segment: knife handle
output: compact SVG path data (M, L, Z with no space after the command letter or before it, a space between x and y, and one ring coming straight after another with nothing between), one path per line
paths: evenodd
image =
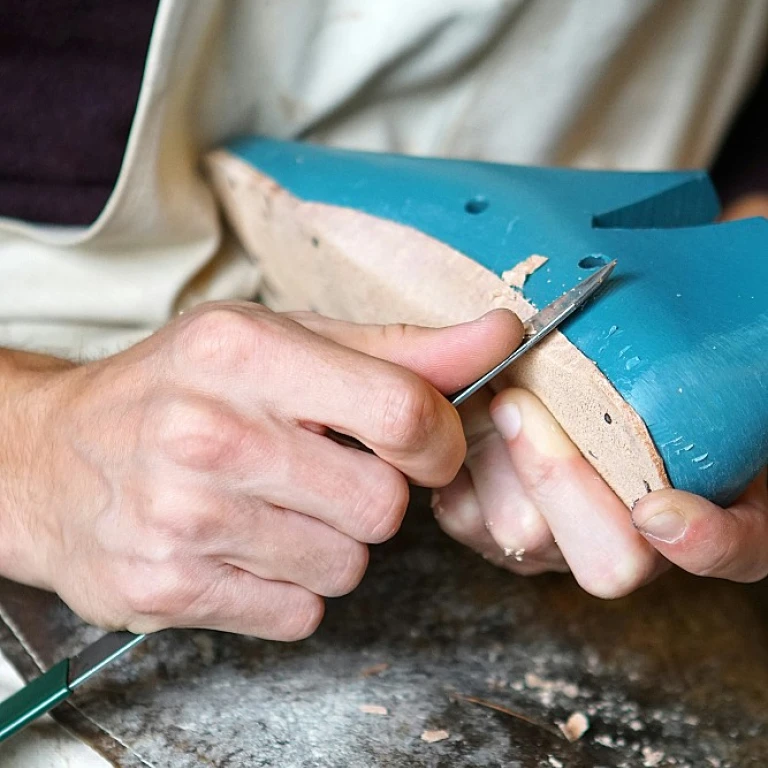
M0 704L0 742L4 741L36 718L44 714L69 697L71 693L68 683L69 659L64 659L49 670L32 681Z

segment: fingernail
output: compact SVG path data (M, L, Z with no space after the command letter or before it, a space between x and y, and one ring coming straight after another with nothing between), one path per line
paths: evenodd
M675 543L683 537L687 528L687 523L685 518L676 510L668 509L655 514L642 523L635 521L637 528L645 535L666 543Z
M495 426L501 435L507 440L513 440L519 435L522 424L520 409L516 404L509 402L505 402L491 411L491 416Z
M547 409L531 394L523 390L510 389L498 395L491 408L491 416L499 432L508 440L513 440L522 431L526 438L537 451L544 456L552 458L568 458L579 455L579 451Z

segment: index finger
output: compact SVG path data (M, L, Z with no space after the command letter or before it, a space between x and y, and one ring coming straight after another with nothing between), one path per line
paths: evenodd
M524 333L523 324L515 314L505 309L497 309L469 322L438 328L402 324L364 325L326 318L312 312L293 312L285 315L315 333L345 346L375 357L393 362L414 372L444 394L450 394L475 381L504 359L521 343Z
M272 417L312 428L327 427L356 438L416 483L434 487L448 484L463 462L465 443L458 413L434 387L406 368L350 348L311 331L284 316L238 302L188 319L184 333L190 338L180 347L193 350L180 359L186 383L222 399L246 418L256 420Z
M433 328L402 324L386 325L363 325L328 319L314 313L289 313L289 317L315 333L348 349L358 350L368 356L395 363L413 372L442 392L452 392L473 381L486 372L518 346L523 336L522 322L509 310L495 310L473 321L443 328ZM427 414L431 416L433 404L426 400L427 412L419 414L418 422L425 423ZM392 445L379 445L392 460ZM464 455L464 441L461 437L456 445ZM424 402L415 406L416 411L423 410ZM374 446L370 446L380 455L384 455Z
M349 357L349 366L323 371L315 369L313 378L319 384L313 396L304 399L296 413L302 421L310 421L357 439L381 458L402 472L415 483L429 487L441 487L452 480L463 462L466 446L460 419L457 412L435 388L405 368L346 349L342 354ZM341 372L344 380L338 380Z

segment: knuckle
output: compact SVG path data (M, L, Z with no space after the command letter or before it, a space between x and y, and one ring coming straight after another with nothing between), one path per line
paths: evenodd
M239 421L224 411L220 404L201 397L181 396L166 399L149 410L147 417L147 427L153 433L155 446L168 458L174 462L191 469L206 471L218 469L232 462L246 437L246 429Z
M153 510L152 531L154 535L149 550L149 554L154 562L171 562L179 558L181 548L190 543L202 543L212 538L220 524L212 507L192 503L188 506L179 505L174 507L160 506Z
M212 305L190 316L181 331L178 345L185 362L191 362L196 365L235 368L240 368L250 361L254 353L263 343L269 323L265 313L253 315L231 306Z
M158 565L176 562L188 552L190 543L205 541L215 536L220 527L219 505L214 497L208 498L192 485L188 487L177 483L154 479L142 491L143 497L134 510L137 527L130 535L129 541L117 545L122 548L130 547L130 555L144 562ZM96 532L100 540L112 548L116 547L110 530Z
M357 542L350 542L345 560L340 566L335 567L330 579L330 585L324 596L329 597L338 597L351 593L360 583L367 568L369 557L368 547Z
M278 634L276 639L288 642L298 641L307 638L317 630L323 618L325 610L325 604L323 599L317 595L307 592L298 602L296 609L292 611L285 611L280 615Z
M182 529L183 524L181 514L162 514L153 509L151 513L151 518L145 517L141 522L140 533L136 541L132 543L129 556L148 567L160 567L173 564L182 556L183 545L178 531Z
M751 566L755 565L751 560L742 562L742 553L735 538L726 534L716 541L716 549L709 557L705 566L697 570L697 575L708 577L717 577L728 578L740 581L754 581L750 577L755 569ZM760 579L755 577L754 582Z
M113 573L105 578L99 579L95 589L83 589L81 584L69 584L59 585L58 592L62 600L76 612L78 616L88 624L95 626L107 631L118 631L126 628L135 617L123 598L121 590L122 586ZM95 584L98 579L92 579Z
M402 378L393 385L384 388L384 396L377 410L380 434L383 442L390 446L401 449L416 449L424 444L438 417L438 406L433 392L415 376Z
M519 467L519 473L526 486L535 491L537 496L545 498L556 498L563 480L562 463L554 459L539 456L526 462L524 467Z
M244 351L242 346L245 339L250 341L252 327L248 317L236 310L225 306L212 306L201 310L189 318L180 335L179 344L189 357L197 362L205 363L212 361L219 362L235 353Z
M432 473L428 485L434 487L442 487L447 485L454 479L461 468L463 463L465 453L465 445L461 431L456 432L456 437L445 441L443 449L445 445L451 446L449 450L443 450L442 454L438 455L435 459L431 469Z
M709 560L705 566L697 570L697 575L708 577L716 577L728 570L733 558L732 551L732 547L730 541L724 546L718 547L713 557Z
M360 541L373 544L385 541L392 537L399 529L405 514L409 498L409 491L406 479L396 470L380 462L380 478L376 481L370 481L366 484L364 492L359 496L352 514L352 520L357 521L357 536Z
M124 582L123 595L126 605L136 618L148 619L157 621L170 620L193 601L193 595L188 581L172 568L151 568L144 571L143 578L135 573Z

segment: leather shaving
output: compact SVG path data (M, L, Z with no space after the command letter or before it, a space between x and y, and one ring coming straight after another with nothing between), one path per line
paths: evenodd
M371 666L361 670L360 675L363 677L369 677L376 676L384 672L389 668L389 664L383 662Z
M654 768L662 763L665 757L665 753L660 750L655 750L650 747L646 746L642 748L642 753L644 760L643 764L644 768Z
M582 712L573 712L565 723L558 724L561 731L570 742L576 741L582 737L589 727L589 720Z
M425 730L421 735L421 740L431 744L437 742L442 741L449 738L450 734L447 730L439 729L441 730Z
M530 256L510 269L502 273L501 278L507 285L518 290L522 289L528 277L548 261L547 257L535 254Z
M359 706L359 710L365 714L368 714L384 716L388 715L388 712L387 708L379 705L369 704L364 704Z

